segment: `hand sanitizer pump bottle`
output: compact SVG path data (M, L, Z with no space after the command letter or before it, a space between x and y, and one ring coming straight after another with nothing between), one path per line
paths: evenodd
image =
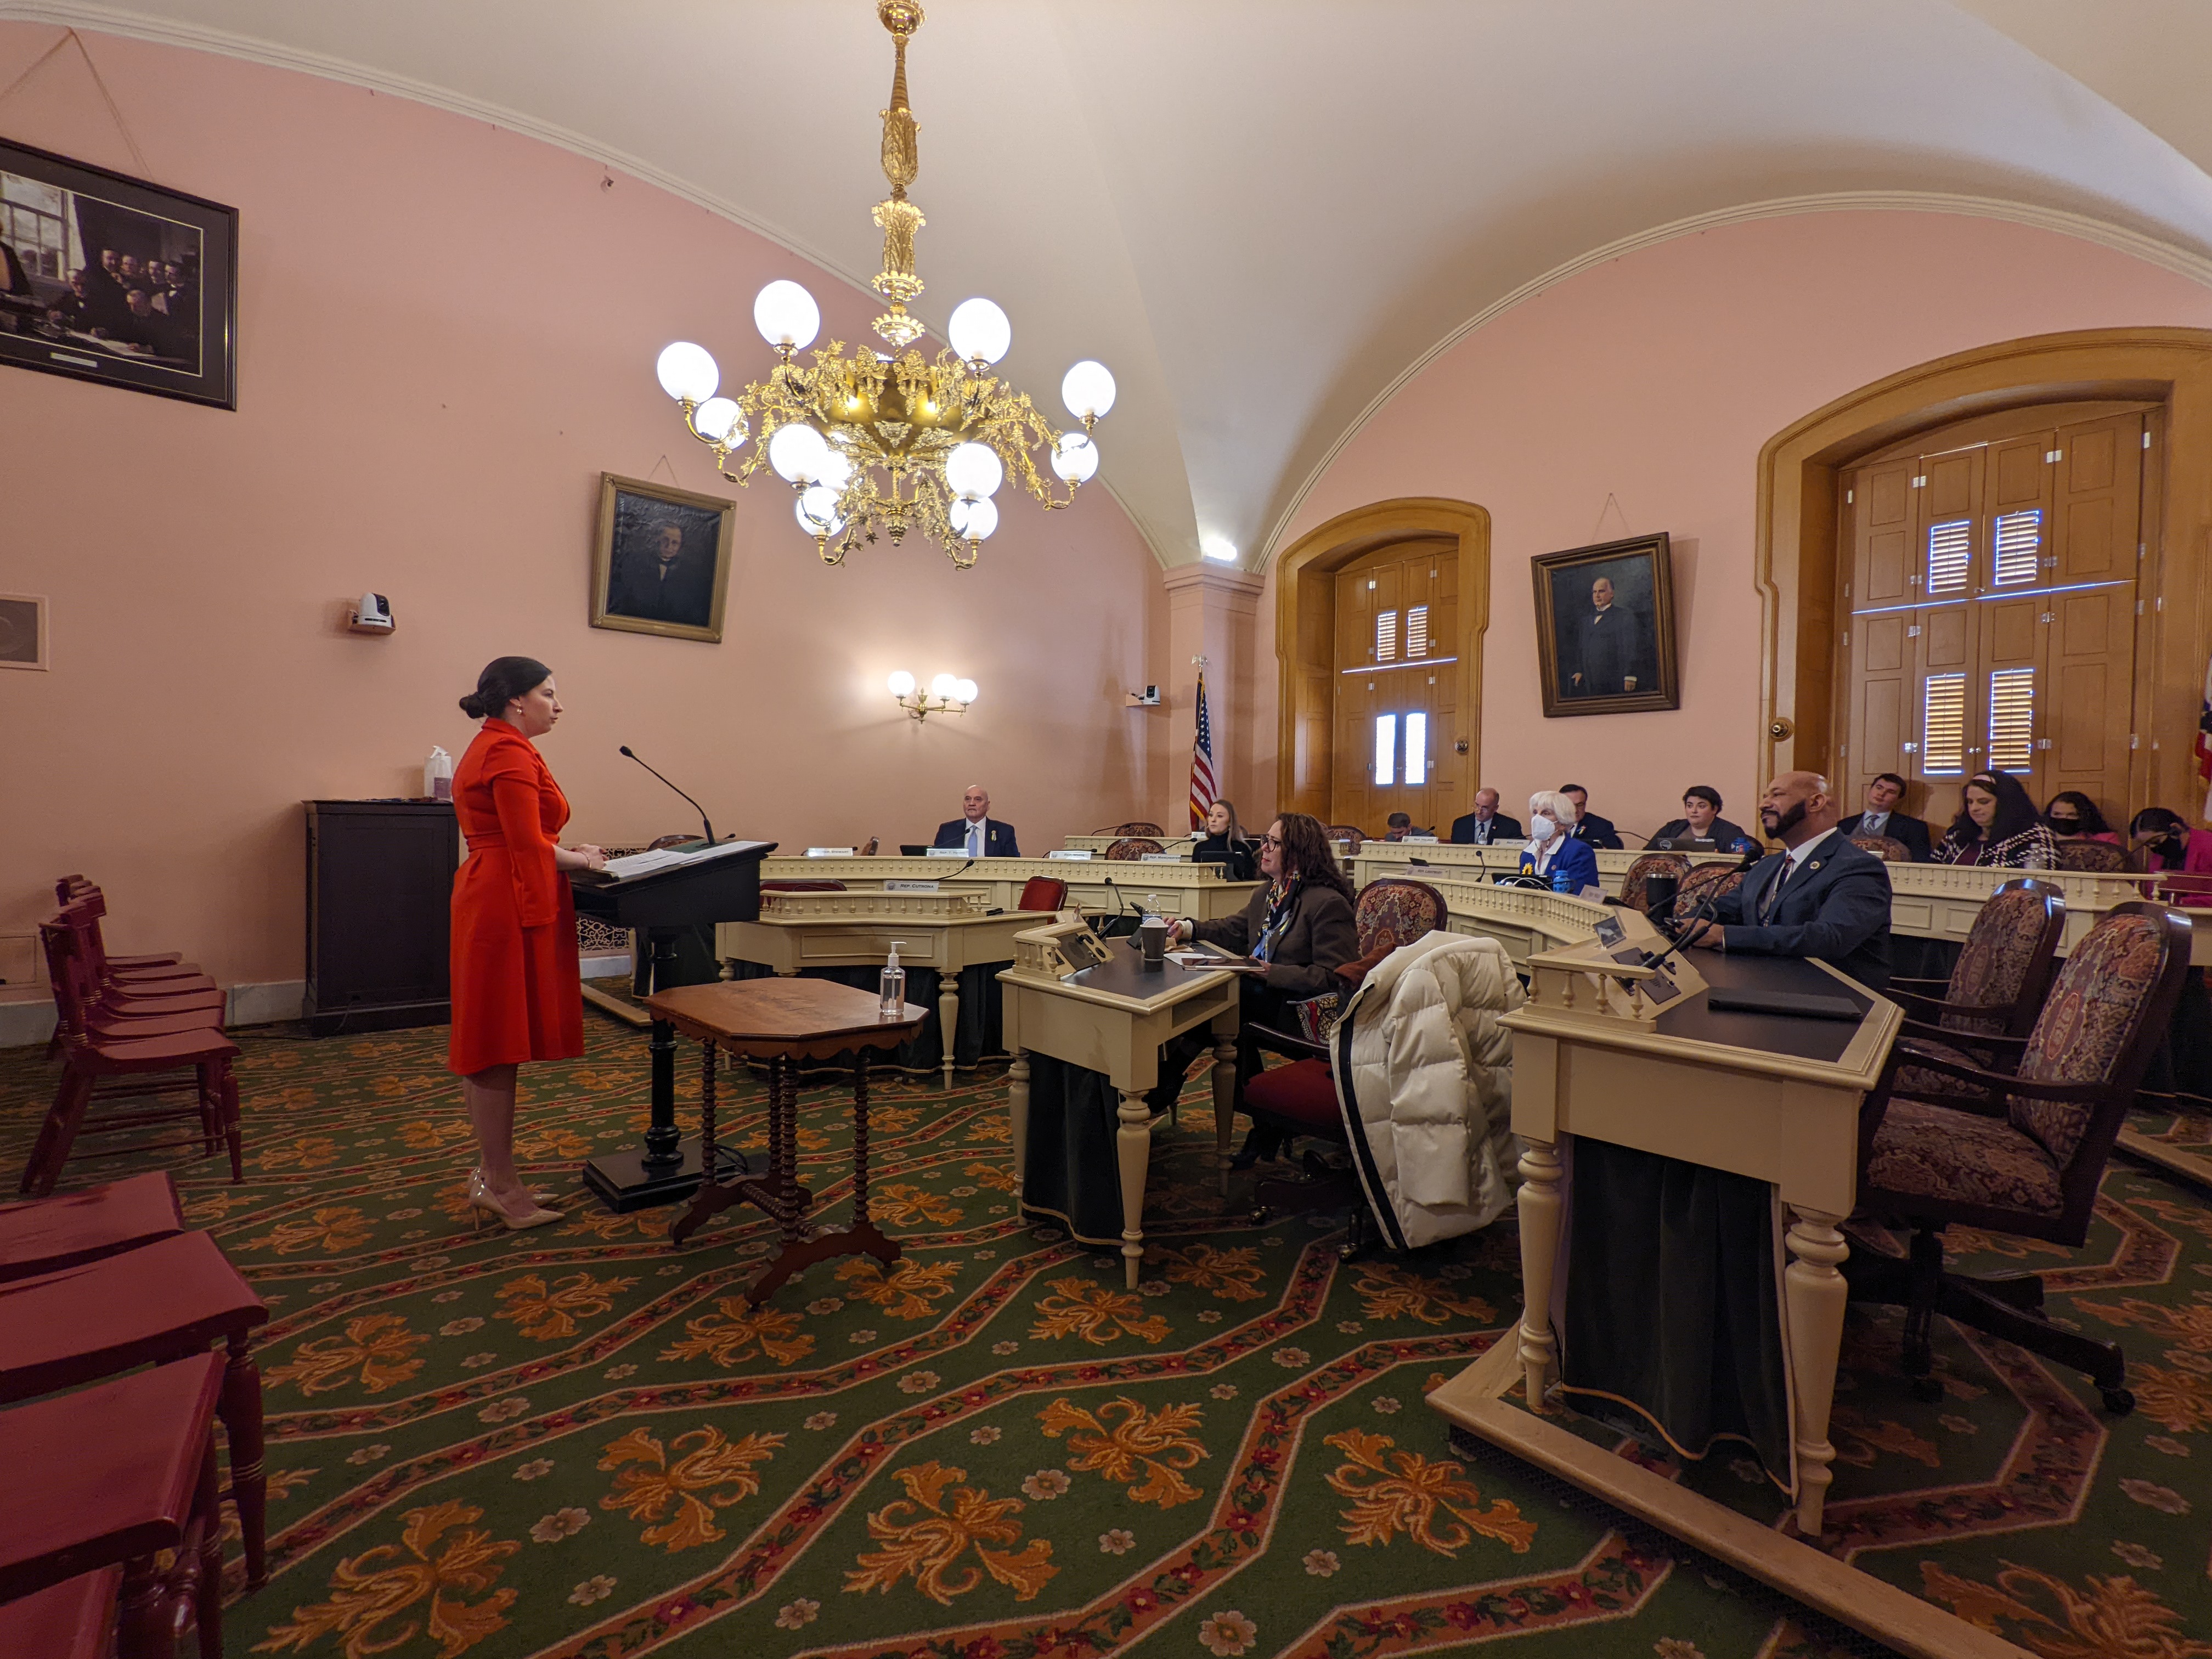
M898 952L904 942L895 940L891 942L888 961L880 975L880 1012L884 1016L895 1018L902 1016L905 978L905 971L900 964Z

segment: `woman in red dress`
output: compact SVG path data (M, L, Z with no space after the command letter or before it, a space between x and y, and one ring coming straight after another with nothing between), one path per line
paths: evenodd
M601 867L606 854L596 846L562 848L555 841L570 808L532 741L550 732L562 711L549 668L531 658L502 657L484 667L477 690L459 706L483 723L455 770L453 798L470 853L457 875L452 903L450 1069L459 1075L481 1159L469 1185L469 1204L517 1231L557 1220L560 1212L540 1206L514 1170L513 1139L517 1066L521 1061L580 1057L583 1050L579 966L573 898L562 869Z

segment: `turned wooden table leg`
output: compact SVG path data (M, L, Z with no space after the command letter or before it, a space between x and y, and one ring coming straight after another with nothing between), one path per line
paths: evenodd
M1226 1036L1216 1032L1212 1087L1220 1195L1226 1198L1230 1191L1231 1151L1236 1092L1238 1046L1233 1035Z
M1819 1536L1835 1452L1828 1433L1848 1289L1838 1267L1849 1255L1848 1245L1836 1225L1842 1218L1791 1206L1795 1217L1785 1238L1792 1259L1784 1273L1784 1291L1789 1316L1787 1334L1794 1377L1796 1413L1796 1452L1799 1487L1797 1520L1802 1535Z
M867 1054L864 1049L856 1057L854 1086L854 1189L853 1212L856 1229L870 1225L869 1207Z
M712 1042L702 1042L702 1066L701 1089L701 1158L702 1186L710 1187L717 1183L716 1155L717 1068L718 1050Z
M1010 1138L1013 1167L1013 1194L1018 1214L1025 1175L1026 1143L1029 1117L1030 1066L1027 1049L1016 1049L1009 1068L1009 1091Z
M1137 1288L1143 1251L1141 1221L1151 1143L1150 1113L1144 1093L1122 1091L1120 1100L1116 1142L1124 1225L1122 1249L1127 1287Z
M1526 1382L1528 1404L1532 1410L1543 1410L1543 1395L1553 1375L1557 1344L1549 1316L1562 1212L1559 1184L1563 1170L1553 1146L1531 1140L1518 1163L1523 1182L1517 1198L1525 1310L1519 1331L1519 1350Z
M948 1091L953 1086L955 1051L959 1007L958 979L957 971L947 969L940 974L938 1004L942 1047L942 1065L945 1087Z

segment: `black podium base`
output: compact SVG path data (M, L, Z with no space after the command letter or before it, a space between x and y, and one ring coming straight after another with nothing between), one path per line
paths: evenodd
M700 1139L690 1135L678 1142L679 1164L658 1170L646 1166L641 1147L589 1159L582 1169L584 1186L617 1214L681 1201L693 1196L701 1183ZM718 1147L718 1172L725 1180L743 1172L744 1159L727 1147Z

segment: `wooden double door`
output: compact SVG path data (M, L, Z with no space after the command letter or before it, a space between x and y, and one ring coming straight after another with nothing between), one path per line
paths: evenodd
M1417 829L1449 833L1449 817L1460 810L1466 793L1465 758L1459 748L1458 550L1455 539L1392 544L1335 572L1332 820L1380 836L1392 811L1406 811Z
M2146 471L2158 433L2154 410L2078 404L1986 417L1902 444L1843 473L1841 602L1849 666L1842 720L1844 798L1856 805L1871 777L1889 771L1909 780L1908 808L1941 828L1957 812L1966 777L1996 769L2017 775L2039 807L2060 790L2081 790L2114 821L2126 813L2129 789Z

